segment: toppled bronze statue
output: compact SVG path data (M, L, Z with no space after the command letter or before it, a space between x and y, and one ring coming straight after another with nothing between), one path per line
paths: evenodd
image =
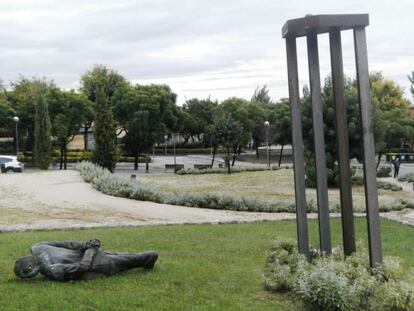
M31 248L32 256L28 256L22 257L16 261L14 271L16 276L23 279L31 278L37 275L39 272L51 280L61 281L84 280L88 280L103 276L110 276L129 269L141 267L145 269L152 269L159 255L152 251L134 254L126 253L117 253L107 252L100 250L101 242L97 239L93 239L86 242L80 241L64 241L42 242L34 244Z

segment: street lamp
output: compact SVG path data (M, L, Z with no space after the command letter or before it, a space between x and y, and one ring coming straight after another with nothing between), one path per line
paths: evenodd
M175 134L172 134L173 145L174 157L174 172L176 172L176 145L175 138Z
M167 155L167 145L168 135L164 135L165 145L165 155Z
M264 124L266 133L266 137L267 153L267 167L270 168L270 156L269 151L270 153L269 146L269 134L268 136L269 129L269 125L270 125L269 121L265 121Z
M19 142L18 131L18 127L19 117L14 115L13 120L15 123L16 139L16 155L18 158L19 148Z

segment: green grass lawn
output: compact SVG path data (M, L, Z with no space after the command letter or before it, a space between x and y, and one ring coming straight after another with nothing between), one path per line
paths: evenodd
M294 190L293 169L282 169L275 171L262 171L235 173L230 175L226 174L179 175L174 175L170 174L141 176L139 178L144 182L155 186L166 192L178 192L186 191L196 193L211 193L228 194L236 196L253 197L272 202L279 201L294 203ZM402 197L414 201L414 194L400 191L395 192L386 190L379 189L379 201L381 205L387 205ZM353 199L355 210L363 210L365 207L365 198L363 186L353 186ZM329 189L329 198L331 206L340 205L339 189ZM306 192L308 201L316 202L316 189L307 189Z
M39 231L24 233L0 233L0 310L170 310L274 310L299 310L289 295L270 294L263 290L261 276L267 251L274 237L295 237L296 227L294 221L279 221L262 223L219 225L192 225L132 228L101 229L69 231ZM14 259L27 254L31 244L43 240L52 240L75 239L86 240L96 236L102 240L104 249L131 252L153 249L159 252L160 257L155 269L149 272L138 269L113 277L84 282L60 283L49 281L40 276L30 281L17 280L13 273ZM408 269L414 266L414 229L394 222L382 221L382 227L385 255L401 256L403 265ZM357 219L357 238L366 242L366 228L364 219ZM333 220L333 239L335 244L340 243L340 220ZM313 244L316 245L317 222L311 221L310 228Z

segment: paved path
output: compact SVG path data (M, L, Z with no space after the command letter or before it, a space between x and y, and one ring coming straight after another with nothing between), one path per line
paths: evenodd
M203 209L169 205L118 198L102 194L83 181L76 170L64 171L33 172L29 174L0 174L0 231L11 231L39 229L85 228L94 227L160 225L173 224L185 224L249 222L271 220L294 219L294 215L289 213L258 213Z
M0 174L0 231L18 231L40 229L55 229L130 226L143 226L181 224L227 223L267 221L295 219L295 214L289 213L258 213L203 209L169 205L118 198L103 194L92 188L90 184L84 183L77 170L61 171L33 172L29 174ZM383 218L391 219L414 226L414 210L407 210L403 211L382 214ZM405 191L413 191L411 184L396 182L402 185ZM316 214L311 214L308 218L316 218ZM331 215L335 218L339 215Z

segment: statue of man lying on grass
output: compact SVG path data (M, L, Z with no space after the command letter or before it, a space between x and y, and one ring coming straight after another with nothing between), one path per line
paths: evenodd
M100 250L101 242L97 239L93 239L86 242L80 241L64 241L42 242L34 244L31 248L32 256L26 256L21 258L16 261L14 269L16 276L23 279L32 278L38 274L39 272L51 280L61 281L84 280L88 280L103 276L110 276L129 269L141 267L145 269L152 269L158 257L157 253L151 251L136 254L124 253L113 253Z

